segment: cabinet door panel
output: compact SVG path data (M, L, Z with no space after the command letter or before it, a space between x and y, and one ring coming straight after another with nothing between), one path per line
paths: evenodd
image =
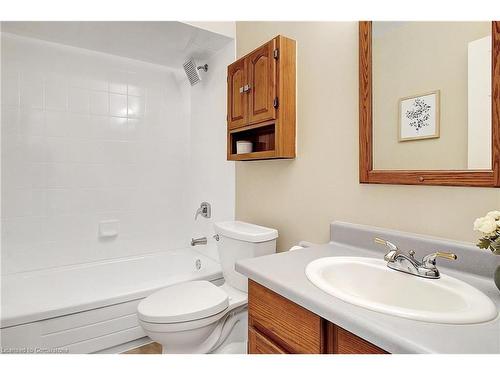
M334 354L388 354L386 351L340 327L336 326L332 323L328 322L327 334L328 336L328 352Z
M247 93L243 91L243 87L247 84L246 63L246 59L242 59L232 64L228 67L228 125L230 129L240 127L246 125L248 122L248 97Z
M250 85L249 96L249 123L252 123L269 120L276 118L276 110L273 105L276 94L276 61L273 56L273 52L275 48L275 40L272 41L258 49L248 56L248 72Z
M249 327L248 346L248 354L287 354L285 350L281 348L275 343L258 332L254 328Z
M249 321L249 328L258 329L261 333L278 345L286 350L290 353L305 354L319 354L324 351L323 338L323 325L320 317L302 307L253 281L249 279L249 293L248 297Z

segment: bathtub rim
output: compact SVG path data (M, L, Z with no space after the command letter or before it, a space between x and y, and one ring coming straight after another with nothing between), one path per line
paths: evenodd
M201 257L209 259L212 262L217 265L217 268L211 267L197 271L196 277L187 277L195 274L188 274L176 275L170 279L168 283L151 288L152 287L137 289L129 293L126 293L104 299L98 299L84 303L40 311L17 314L4 315L3 297L0 301L0 329L2 329L54 318L118 304L144 298L151 294L165 287L187 281L194 280L205 280L213 282L223 279L220 263L207 255L191 248L183 248L181 249L175 249L159 251L145 254L79 264L32 271L26 271L3 275L1 277L2 284L1 289L3 290L4 279L9 278L23 277L35 278L39 276L78 269L83 269L92 268L100 265L117 264L128 261L137 260L163 255L166 253L179 253L183 250L189 249Z

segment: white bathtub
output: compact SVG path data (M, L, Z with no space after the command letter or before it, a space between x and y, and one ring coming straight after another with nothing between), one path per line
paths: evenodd
M43 352L58 348L62 348L57 352L87 353L110 350L110 348L123 348L125 344L146 336L137 322L136 308L141 299L163 287L188 280L205 279L219 284L222 277L219 263L205 254L203 250L197 251L191 248L185 249L165 251L147 255L32 272L28 272L2 276L1 295L1 347L4 352ZM202 268L197 269L196 262L199 258Z

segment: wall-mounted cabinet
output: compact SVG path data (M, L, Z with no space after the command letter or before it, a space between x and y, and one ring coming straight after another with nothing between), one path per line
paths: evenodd
M296 141L296 41L282 36L278 36L228 66L227 79L228 94L227 119L227 160L253 160L279 158L294 158ZM251 142L252 152L238 153L238 141Z

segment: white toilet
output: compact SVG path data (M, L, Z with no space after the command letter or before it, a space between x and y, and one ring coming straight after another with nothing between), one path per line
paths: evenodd
M164 353L246 353L247 327L247 278L235 271L234 266L237 260L275 253L276 247L277 230L238 221L215 223L215 232L218 237L217 245L225 283L218 287L207 281L191 281L171 286L156 292L144 299L138 306L138 315L141 326L149 337L162 345Z

